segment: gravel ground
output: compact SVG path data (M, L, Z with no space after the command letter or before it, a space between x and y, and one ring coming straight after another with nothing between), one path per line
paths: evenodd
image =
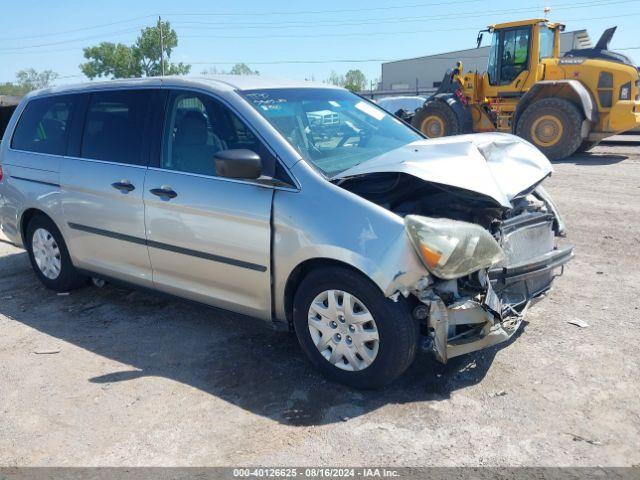
M282 465L499 466L624 466L640 464L639 258L640 242L640 146L617 145L557 163L555 175L546 183L565 216L577 254L549 298L533 307L519 336L504 346L453 360L443 367L423 353L403 378L383 391L358 392L326 382L310 368L293 337L271 331L258 322L150 294L112 287L88 288L61 297L41 287L32 273L25 252L0 241L0 466ZM585 321L586 329L568 323L573 320Z

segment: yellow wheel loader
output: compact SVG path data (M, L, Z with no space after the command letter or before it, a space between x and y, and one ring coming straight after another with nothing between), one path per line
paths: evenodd
M533 143L552 160L565 158L578 151L585 151L599 143L603 138L640 127L640 72L628 57L607 49L616 27L606 30L594 48L571 50L560 58L560 35L565 26L541 18L493 25L478 33L478 47L485 31L493 35L486 73L463 72L462 62L458 62L456 68L446 74L438 90L413 116L412 125L430 138L466 133L499 131L513 133Z

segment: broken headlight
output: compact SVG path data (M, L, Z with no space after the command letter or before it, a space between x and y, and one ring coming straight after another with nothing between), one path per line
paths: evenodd
M501 248L491 234L479 225L455 220L430 218L408 214L405 218L405 224L408 234L417 253L428 270L437 277L444 279L454 279L491 266L505 257Z

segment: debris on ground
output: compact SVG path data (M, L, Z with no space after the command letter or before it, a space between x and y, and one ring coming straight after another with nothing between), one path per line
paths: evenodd
M33 353L37 355L48 355L60 353L62 351L59 349L52 349L48 350L35 350Z
M569 324L575 325L581 328L585 328L589 327L589 324L586 322L582 320L578 319L573 319L568 321Z
M499 390L501 391L494 392L489 394L490 397L497 397L506 396L507 394L508 393L504 390Z
M573 441L583 441L589 444L596 446L601 446L602 444L603 443L597 440L591 439L575 434L568 432L567 433L567 434L573 437Z

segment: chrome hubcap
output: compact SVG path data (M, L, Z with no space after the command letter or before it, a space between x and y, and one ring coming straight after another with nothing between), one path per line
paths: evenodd
M328 290L318 294L311 304L308 314L308 327L314 344L323 357L333 365L343 370L354 371L362 370L371 365L377 356L379 347L379 335L375 321L364 303L349 293L339 290Z
M49 279L54 280L60 275L61 267L61 257L60 250L54 238L49 231L43 228L38 228L34 233L32 240L32 248L35 261L39 269L44 276Z

